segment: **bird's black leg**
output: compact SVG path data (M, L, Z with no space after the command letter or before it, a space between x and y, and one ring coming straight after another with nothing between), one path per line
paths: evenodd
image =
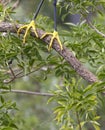
M41 0L35 13L33 19L35 20L40 10L40 8L41 8L44 1L45 0Z
M56 6L57 0L55 0L53 1L54 11L54 30L57 31L57 13Z
M57 21L56 12L57 14L56 8L57 0L55 0L53 1L54 11L54 32L52 33L48 33L48 32L44 34L41 38L43 38L47 36L48 35L52 35L51 40L49 44L48 50L50 50L52 46L54 39L56 39L57 40L61 50L63 50L63 48L58 34L57 29Z
M23 26L18 29L17 33L19 36L19 34L21 30L26 28L26 29L23 39L23 43L25 43L27 34L29 33L27 32L31 29L29 28L32 28L34 32L36 37L38 38L37 30L36 29L36 25L34 20L35 20L37 16L44 1L45 0L41 0L36 11L32 20L30 23Z

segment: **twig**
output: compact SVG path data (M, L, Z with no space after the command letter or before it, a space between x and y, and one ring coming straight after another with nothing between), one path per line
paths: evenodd
M97 82L98 80L96 76L91 72L83 66L84 65L80 63L80 62L74 55L70 50L63 46L63 50L61 50L57 41L55 39L52 47L56 50L55 51L59 53L73 68L79 75L87 81L91 83ZM22 25L17 24L15 25L11 23L3 22L1 22L0 25L0 32L5 32L10 31L12 33L17 33L17 29ZM47 38L46 36L43 40L48 46L51 38L51 37L52 36L48 36ZM45 32L43 30L37 29L39 39L40 37L41 39L41 37ZM31 36L35 37L35 35L33 31L30 32ZM24 31L22 31L21 34L24 34Z
M100 35L105 38L105 34L99 31L91 22L88 18L85 18L88 25L96 32Z
M0 0L0 4L1 3L5 6L12 1L10 0L6 1L4 0Z
M20 0L15 0L17 1L13 4L11 9L13 10L17 8L19 6ZM2 0L0 0L0 4L1 3L5 6L7 6L10 2L11 4L11 0L6 1Z
M79 115L77 111L76 113L77 118L79 129L80 130L82 130L80 122Z
M40 67L35 69L35 70L32 71L25 74L23 74L23 71L21 71L16 74L14 74L14 72L11 67L9 67L10 71L13 76L13 77L7 80L4 80L5 85L6 84L10 83L19 78L21 78L25 76L27 76L39 70L40 69L44 69Z
M0 89L1 94L2 93L7 92L17 93L31 95L44 96L50 96L48 97L54 96L54 94L46 93L35 92L31 91L21 90L13 90L15 89L8 90Z
M13 4L12 9L12 10L16 9L19 5L20 4L20 0L18 0Z
M16 78L15 74L12 68L11 69L11 65L9 65L9 68L12 75L14 79Z

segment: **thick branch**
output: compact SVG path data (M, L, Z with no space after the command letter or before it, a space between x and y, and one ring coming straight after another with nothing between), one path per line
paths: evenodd
M60 45L58 45L56 40L54 40L53 47L54 50L55 48L55 51L59 53L73 68L82 78L91 83L97 82L98 81L97 77L83 66L73 54L70 50L63 46L63 50L61 51L60 47L58 46ZM5 32L10 31L12 33L16 33L18 28L22 25L17 24L15 25L11 23L1 22L0 25L0 32ZM45 37L43 40L45 43L46 44L48 45L50 41L51 37L52 36L47 36L49 37ZM38 34L39 38L42 36L45 32L39 29L37 29ZM34 38L35 36L34 34L31 30L31 34ZM24 31L20 32L23 34L24 34Z

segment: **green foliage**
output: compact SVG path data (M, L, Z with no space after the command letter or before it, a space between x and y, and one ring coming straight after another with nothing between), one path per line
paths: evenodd
M83 0L85 1L81 0L59 0L58 2L62 5L61 8L61 9L64 8L66 9L67 13L73 14L77 14L77 13L82 15L82 14L86 16L87 15L90 13L98 12L101 13L100 9L99 8L98 9L99 5L103 7L104 9L105 2L102 0L91 0L93 1L89 0Z
M55 120L59 125L61 130L78 130L87 129L91 125L93 129L97 130L101 130L100 124L103 122L97 123L101 120L104 121L103 113L100 112L102 109L104 113L105 104L103 100L104 96L101 94L104 90L105 82L105 38L101 35L96 32L92 27L87 24L86 20L91 14L92 20L92 25L101 32L105 33L103 26L105 26L104 19L105 4L104 0L58 0L58 10L63 22L69 14L80 14L80 21L76 25L68 21L64 23L64 28L58 25L58 31L63 44L74 53L75 56L90 70L97 75L99 79L103 81L102 83L88 84L82 80L76 80L81 78L71 67L67 62L54 51L48 52L47 48L44 44L40 39L34 38L29 35L27 37L25 45L22 42L23 35L17 36L17 34L10 33L9 31L6 33L0 33L0 88L2 89L9 90L14 87L21 89L27 89L40 92L43 91L47 91L53 89L54 96L49 100L55 100L56 103L52 106L49 107L49 109L55 108L54 113L56 115ZM21 109L17 115L18 116L12 117L14 114L14 110L16 110L16 104L4 98L6 94L0 97L0 130L13 130L18 129L16 124L20 125L19 129L23 130L28 129L32 129L37 128L37 130L43 129L51 129L49 121L47 123L49 124L44 127L40 124L41 119L45 120L46 117L48 120L51 114L46 107L42 107L47 100L35 98L34 100L28 96L24 98L23 96L15 96L10 100L16 99L16 101L22 104ZM37 27L46 31L53 31L53 26L54 22L48 17L41 15L36 18ZM15 20L11 19L11 14L13 14L10 7L4 7L0 4L0 20L16 22ZM14 79L11 67L16 77L17 78L21 78L21 80L17 80L17 82L13 83ZM53 87L56 83L57 81L57 90ZM23 77L25 76L27 76L26 82ZM54 129L57 129L55 127L51 127ZM27 102L29 103L27 106ZM29 107L33 107L30 109ZM99 118L103 117L103 119Z
M17 110L16 105L16 103L11 101L6 101L2 95L0 95L0 130L14 130L18 129L17 125L16 124L14 116L15 114L15 110Z
M100 130L100 126L98 122L96 121L100 119L100 118L97 114L97 108L99 104L98 103L98 97L100 90L101 92L103 87L100 87L104 85L105 84L97 84L97 83L90 85L87 86L81 85L81 81L80 80L78 81L73 78L71 82L69 82L66 80L65 80L63 85L61 86L57 86L57 90L52 93L54 93L54 97L50 98L49 102L50 101L54 100L56 101L58 105L57 106L54 110L54 114L56 114L56 116L55 121L56 119L58 123L61 127L61 130L79 130L83 128L88 123L92 124L93 126L96 130Z
M6 7L5 9L1 3L0 4L0 21L7 20L11 20L10 14L13 14L13 10L12 12L11 7Z

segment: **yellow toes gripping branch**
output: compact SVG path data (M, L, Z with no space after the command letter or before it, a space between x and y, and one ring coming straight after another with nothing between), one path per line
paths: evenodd
M23 26L18 29L17 33L19 36L19 34L21 30L26 28L26 29L23 39L23 43L25 43L27 34L28 34L28 31L32 28L34 32L36 37L38 38L38 34L37 33L35 23L33 19L29 24ZM54 32L52 33L46 33L40 38L42 39L48 35L52 35L51 40L49 44L48 50L51 50L52 45L55 38L57 40L61 50L63 50L62 44L59 37L58 32L54 30Z
M38 34L37 33L35 24L34 20L35 20L37 16L44 1L45 0L41 0L35 13L33 19L35 19L30 22L30 23L23 26L18 29L17 33L19 36L19 34L22 29L26 29L23 39L23 43L25 43L28 32L31 28L32 28L34 32L36 37L38 38ZM54 32L52 33L46 33L40 38L42 39L48 35L52 35L48 48L48 50L50 50L54 41L55 38L58 42L60 49L63 50L63 46L62 45L57 31L55 30L57 30L56 19L56 6L57 0L54 0L54 5L53 3L54 7Z
M54 32L52 33L46 33L40 38L42 39L48 35L52 35L51 40L49 44L48 50L50 50L52 46L54 39L56 39L57 40L61 50L63 50L62 44L59 37L58 32L54 30Z
M18 29L17 33L19 36L19 34L21 30L26 28L26 29L23 39L23 43L25 43L27 34L28 34L28 31L32 28L34 32L36 37L38 37L38 35L36 29L35 23L33 19L29 24L23 26Z

